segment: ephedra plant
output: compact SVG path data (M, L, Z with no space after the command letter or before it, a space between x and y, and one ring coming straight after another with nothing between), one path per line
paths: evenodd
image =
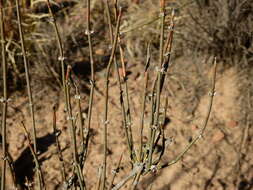
M123 38L120 28L122 17L125 13L123 8L119 6L117 1L114 0L113 9L110 9L109 0L103 0L107 17L108 27L110 38L110 57L106 69L104 80L104 89L103 128L103 161L99 177L96 188L99 190L108 189L116 190L122 188L128 181L132 180L131 189L136 189L142 177L149 173L158 171L168 167L178 162L203 135L207 126L211 111L215 91L216 69L216 59L214 59L214 65L212 87L210 94L210 98L206 116L198 134L189 143L180 154L173 159L166 162L161 162L164 155L169 140L165 136L165 120L168 107L168 95L166 89L166 77L169 70L172 51L174 28L175 30L175 13L174 9L166 9L166 4L165 0L159 0L160 11L159 16L160 31L159 34L159 59L155 69L155 79L150 88L150 65L153 65L151 58L151 53L150 42L147 47L146 58L146 62L142 72L143 80L141 85L143 89L140 111L139 125L135 127L132 122L131 105L129 98L128 85L128 81L126 72L127 68L125 61ZM52 8L51 1L47 0L47 6L51 23L54 30L58 46L59 56L58 61L61 66L61 85L64 96L66 116L68 121L69 137L72 143L71 147L73 163L72 174L66 173L63 155L58 138L59 132L56 126L56 111L55 106L53 112L53 128L56 140L58 158L61 163L61 169L62 185L63 189L70 189L75 188L82 189L87 189L87 185L90 181L84 177L85 172L84 165L88 155L92 116L94 104L94 93L96 86L94 64L93 40L96 38L91 28L91 17L92 17L90 0L86 0L87 10L87 29L84 33L87 35L91 68L89 102L87 119L85 121L82 115L81 98L79 90L76 81L72 80L72 67L67 63L57 21ZM110 96L109 83L111 79L113 70L115 72L119 91L118 95L123 125L128 152L124 154L129 156L131 171L123 178L119 182L115 183L115 178L119 170L115 170L110 179L108 176L108 150L108 137L110 122L113 118L109 118L108 113L110 109L108 105ZM31 140L23 122L20 122L24 130L28 140L28 144L33 156L36 169L36 177L34 188L42 189L46 189L43 176L43 169L38 160L38 153L36 143L36 130L33 104L32 91L30 85L29 68L26 53L24 36L22 28L22 20L19 8L19 1L16 0L16 4L23 59L25 66L26 78L30 109L30 115L32 119L33 133L33 137ZM3 153L5 158L7 153L6 146L6 118L7 106L6 71L4 28L3 9L3 4L1 0L1 28L3 84L3 90L2 139ZM3 160L1 190L5 189L5 183L6 159ZM78 113L77 118L73 112L72 95L73 90L75 93L75 97L78 107ZM138 127L139 135L138 141L134 141L133 128ZM144 142L144 127L149 129L148 139ZM81 144L77 144L77 128L81 133L80 137ZM149 125L144 124L147 110L149 114ZM155 155L155 150L158 144L161 144L161 151ZM150 98L150 104L147 104L147 98ZM118 167L120 166L122 155L118 163ZM170 19L166 23L166 17ZM113 23L114 19L116 23L114 27ZM119 56L116 56L116 52L119 52Z

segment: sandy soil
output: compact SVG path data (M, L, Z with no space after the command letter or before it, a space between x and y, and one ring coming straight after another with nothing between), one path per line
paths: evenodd
M252 79L243 74L237 67L226 68L218 66L216 89L211 115L204 135L177 163L165 169L142 176L137 188L139 190L253 190L253 156L252 135L253 111L252 94L248 98L247 91L247 82ZM210 95L213 68L210 61L202 57L185 56L172 60L165 84L167 91L163 91L161 105L164 106L165 94L168 93L168 109L166 117L165 137L172 140L162 159L162 163L174 160L199 133L207 114ZM63 190L61 175L61 163L58 157L53 129L53 106L56 106L57 128L60 132L59 139L68 178L73 174L72 147L62 90L54 88L56 80L48 82L48 73L43 73L43 77L32 75L32 88L34 95L35 112L39 158L47 190ZM87 158L83 171L87 188L89 190L97 189L99 174L103 159L103 124L105 93L104 82L105 68L110 51L107 27L103 5L98 1L92 1L92 28L95 32L93 42L96 66L96 85L91 126L91 135ZM35 177L33 159L27 144L27 139L21 126L22 120L31 135L32 130L27 93L24 88L22 91L12 93L8 107L7 124L7 135L8 149L20 189L27 189L27 183L32 185ZM73 72L79 75L73 77L80 85L82 114L86 124L88 108L89 93L88 74L90 70L87 43L82 32L86 30L86 6L82 2L81 5L69 10L65 16L59 14L57 18L60 33L63 39L63 45L67 61L73 63ZM140 124L143 77L144 64L141 60L145 59L143 51L146 42L154 39L158 40L157 25L148 25L135 31L122 39L126 53L129 92L132 120L133 139L137 148L140 138L139 130ZM123 179L128 176L131 171L131 167L121 115L119 91L115 73L110 76L110 95L109 100L108 151L107 186L113 177L112 171L116 166L122 154L123 156L119 171L113 184L117 184ZM134 4L129 8L129 12L122 25L135 24L138 17L140 23L147 18L154 16L157 12L156 1L144 4L144 0L132 0L131 2L140 3L140 7ZM54 56L58 54L57 45L50 40L51 36L55 36L52 26L45 21L37 32L46 36L48 42L45 46L45 60L38 64L33 74L42 72L41 63L46 65L54 61ZM147 137L149 128L150 101L147 99L147 108L145 114L144 141ZM152 59L149 86L149 92L155 73L155 60ZM9 169L7 169L7 190L14 190ZM73 114L77 116L78 106L72 90L72 98ZM80 130L76 129L79 152L80 150ZM121 189L130 189L132 181L131 180ZM45 5L36 11L45 11ZM179 25L184 16L177 19ZM67 0L57 0L58 4ZM0 147L0 155L2 159L2 151ZM181 55L179 51L175 50L176 53ZM139 35L144 38L135 37Z
M249 190L253 187L253 171L252 130L245 120L245 109L241 103L242 92L239 87L242 80L236 68L231 68L224 71L218 71L216 91L211 117L203 138L177 163L156 173L149 174L141 179L138 189L148 189L152 186L154 190ZM210 83L212 76L212 69L206 66L194 65L190 59L180 57L171 68L166 82L169 92L169 108L167 116L170 122L166 126L166 137L173 137L173 143L167 147L163 162L173 160L199 131L207 112L207 106L209 99ZM61 132L59 137L67 172L70 177L72 169L72 162L71 145L62 93L36 84L35 80L33 87L35 94L36 126L41 155L39 156L47 190L60 189L61 185L60 166L56 151L52 126L52 106L57 104L57 127ZM31 133L31 122L28 107L28 100L24 93L16 93L12 95L8 111L8 133L9 151L14 163L20 181L24 180L25 175L28 179L33 180L32 160L27 147L27 142L20 123L22 119ZM130 172L130 165L122 122L119 101L119 93L116 80L111 76L110 89L109 119L110 123L108 130L109 151L108 162L108 182L112 176L111 170L115 168L121 154L124 153L120 171L115 180L115 185ZM104 81L103 77L104 69L97 76L97 89L95 95L95 101L92 120L92 130L88 158L83 171L88 189L95 189L98 178L98 169L102 164L103 152L102 137L103 125L102 121L104 106ZM143 66L140 62L133 62L128 64L128 69L131 73L128 80L134 138L135 142L139 143L139 128L142 78L141 73ZM88 96L85 92L81 96L83 116L87 115ZM148 111L147 111L144 130L147 137ZM73 108L75 114L77 110L76 103L73 98ZM132 183L128 183L123 189L128 189ZM12 189L9 184L8 189Z

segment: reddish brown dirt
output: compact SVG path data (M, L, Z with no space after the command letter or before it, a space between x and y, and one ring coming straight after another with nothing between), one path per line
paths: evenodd
M161 171L146 176L142 178L138 188L143 190L149 189L152 184L152 189L161 190L248 190L252 187L253 171L253 153L250 138L244 140L244 135L252 135L252 129L247 132L241 105L239 99L242 95L239 86L241 79L236 69L232 68L222 72L218 71L216 91L211 117L204 135L179 162ZM212 77L212 69L205 67L199 75L190 59L181 58L172 66L167 83L169 91L169 108L167 116L170 120L166 127L166 137L173 137L174 141L166 150L163 162L173 160L198 133L206 115L209 98L210 84ZM57 128L61 130L60 141L68 175L71 175L72 158L70 138L64 110L64 99L62 94L47 88L36 88L34 97L35 103L37 134L39 138L46 137L42 144L46 147L39 157L42 161L41 165L45 180L47 189L61 189L60 164L56 152L56 148L52 140L52 106L57 103ZM121 154L123 153L122 167L115 181L117 183L130 172L129 156L127 150L121 116L119 101L119 93L116 80L111 78L110 86L109 115L108 141L109 145L108 168L108 182L112 175L111 171L116 165ZM30 166L27 157L21 157L27 147L26 139L19 123L23 120L31 133L31 124L28 107L28 100L25 92L13 94L8 110L8 136L9 152L13 159L19 166L26 165L20 172L25 174ZM102 165L103 151L102 141L104 102L104 80L102 76L105 71L101 71L97 78L97 84L98 90L95 95L92 123L92 133L89 149L88 158L83 171L88 189L95 189L98 178L98 168ZM129 63L130 73L128 82L135 143L139 143L139 127L142 78L140 74L144 67L139 63ZM87 113L88 95L82 93L82 108L84 115ZM144 134L147 136L148 120L146 115ZM76 113L76 103L73 98L74 113ZM129 190L130 182L123 188ZM12 189L10 184L7 189ZM163 93L162 105L164 99Z

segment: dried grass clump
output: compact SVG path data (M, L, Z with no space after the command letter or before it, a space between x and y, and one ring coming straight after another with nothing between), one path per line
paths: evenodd
M67 63L73 67L73 72L77 75L82 78L82 81L88 81L88 77L90 74L89 51L88 44L88 39L87 35L85 35L87 28L85 24L87 21L86 15L87 11L87 7L86 2L78 2L70 6L60 10L54 13L56 21L59 26L59 31L61 38L65 57L64 58ZM44 77L57 79L57 81L61 81L61 69L58 63L59 53L57 44L57 40L52 26L47 14L47 18L36 30L44 35L43 39L45 40L38 44L37 43L36 50L38 53L35 58L38 63L44 68L44 71L39 73ZM106 41L104 40L109 39L109 34L105 31L106 25L104 15L104 8L100 1L92 1L91 6L92 15L91 22L92 35L97 37L95 38L93 43L96 49L100 49L94 53L97 55L94 57L97 67L96 72L105 67L104 63L108 60L109 50L107 43L108 44L109 40ZM47 81L50 83L50 80Z
M19 44L19 39L18 26L16 20L16 16L15 5L14 1L7 1L3 2L3 22L5 23L5 27L3 32L5 36L6 49L6 59L8 66L8 86L9 90L14 90L20 86L22 84L21 79L24 79L24 75L22 75L22 74L24 70L23 64L18 63L22 60L21 48ZM29 16L24 17L24 26L25 30L30 32L32 29L32 27L27 25L27 24L30 20L29 21ZM27 4L22 3L21 6L23 11L27 13L29 13L28 9L27 8ZM3 68L0 68L0 72L1 70Z
M159 38L157 37L159 33L159 18L161 17L159 8L156 5L158 1L152 0L147 0L145 1L137 1L137 3L132 3L135 1L127 1L126 5L128 13L127 15L123 17L123 22L121 28L121 33L124 37L125 41L125 46L127 51L127 55L131 58L134 58L138 60L143 60L143 52L146 52L145 47L148 41L150 42L152 49L153 47L153 52L154 56L158 53L159 49ZM180 2L172 1L166 1L165 8L165 13L167 16L165 22L168 26L170 21L170 17L168 14L172 8L176 8L182 4ZM182 17L177 15L174 22L178 22ZM168 29L166 26L165 30L167 33ZM158 57L153 57L157 59Z
M24 32L24 38L26 45L26 49L29 62L29 66L35 82L50 84L51 79L57 80L59 85L60 76L59 78L60 69L57 65L58 59L54 54L58 54L56 44L51 42L55 40L54 31L51 25L51 21L49 17L48 10L45 2L37 0L37 1L28 0L19 2L22 21L22 25ZM20 43L17 20L16 6L15 1L5 1L3 10L5 26L6 46L6 55L8 67L8 87L10 91L14 91L18 89L23 89L25 85L25 70L22 61L22 53ZM53 2L52 9L56 15L58 20L62 23L72 16L70 10L75 10L76 0L70 1L61 0ZM65 30L69 28L74 28L73 23L70 27L64 27L62 33L66 32ZM85 19L79 19L79 21L85 21ZM77 5L80 6L82 2Z
M215 55L225 62L225 65L232 66L232 65L245 66L252 65L253 62L252 57L253 53L252 38L252 34L253 22L252 24L253 14L252 10L253 0L246 1L240 0L229 0L199 1L199 0L192 3L183 10L188 16L183 27L184 28L180 34L180 38L185 42L185 48L200 51L211 55Z
M132 58L139 58L143 56L143 52L145 52L145 47L144 47L147 42L157 43L157 49L158 51L159 38L157 38L157 34L159 33L159 26L157 20L158 22L159 16L159 8L157 8L156 4L155 6L156 2L152 0L148 0L144 2L139 4L129 4L128 6L128 10L129 14L127 14L124 18L121 28L121 32L126 40L126 47L128 55Z

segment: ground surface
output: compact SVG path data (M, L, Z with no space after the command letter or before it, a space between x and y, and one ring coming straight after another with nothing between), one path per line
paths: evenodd
M215 95L210 119L202 139L197 142L183 158L175 164L158 172L143 176L137 188L143 190L149 189L158 190L249 190L253 189L253 182L252 109L252 91L247 86L250 79L236 66L225 68L219 61L218 68ZM167 148L162 161L165 162L173 160L199 132L207 113L210 94L213 68L211 64L212 60L206 58L205 54L198 56L185 53L181 56L174 55L165 85L169 96L168 101L167 123L165 127L165 136L173 141ZM40 63L32 72L32 87L34 95L36 123L41 165L47 190L61 189L60 163L58 159L53 132L53 106L56 105L57 117L57 127L61 132L59 139L67 172L70 178L72 171L72 151L68 125L64 108L64 98L61 90L51 87L56 87L56 79L36 69L41 69L43 62L51 71L57 70L56 59L58 52L56 43L52 43L54 35L52 27L44 20L38 31L42 33L47 40L44 51L45 57L34 58L36 62ZM91 129L91 136L88 157L83 170L85 178L87 189L96 189L99 173L99 168L102 164L103 156L103 124L105 93L104 82L105 69L108 59L109 51L105 17L100 4L95 6L96 1L92 2L92 26L95 32L94 46L96 69L96 84ZM72 66L81 90L81 105L84 119L86 118L88 109L89 91L89 70L87 41L84 36L86 11L84 3L65 13L70 17L65 18L60 11L57 17L60 32L62 36L67 60ZM123 35L123 41L127 65L129 94L133 127L133 138L137 145L139 141L139 125L140 121L144 65L146 44L150 40L158 41L158 25L154 24L128 34ZM7 130L8 149L12 158L18 179L21 184L27 178L32 182L34 175L32 164L32 158L27 145L27 140L21 127L22 120L30 133L33 131L29 114L28 99L25 89L21 91L13 91L8 107ZM130 167L129 158L121 116L118 87L115 72L110 76L110 83L108 141L108 183L112 177L111 171L115 168L122 153L123 157L119 173L115 180L115 185L130 173ZM157 8L156 1L136 1L139 5L134 4L128 9L128 13L123 19L123 28L131 23L141 23L157 14ZM152 55L149 90L155 75L156 55ZM148 137L149 113L149 107L147 107L145 114L144 136ZM7 190L11 190L11 178L8 171L7 178ZM77 101L72 97L73 112L77 114ZM157 54L158 45L154 43L152 53ZM176 20L179 24L184 17L179 16ZM123 189L129 189L131 181L125 185ZM162 106L164 105L165 91L162 95ZM177 35L175 39L175 43L181 42ZM181 55L176 46L174 53ZM80 148L80 142L78 137L78 144ZM77 131L79 137L81 131ZM148 12L148 17L144 16Z
M222 72L218 71L216 92L210 120L204 136L178 163L155 174L144 176L139 185L139 189L148 189L152 183L152 189L163 190L168 189L177 190L194 189L215 190L231 190L235 189L248 190L252 188L253 168L251 138L252 132L244 121L243 108L240 104L241 93L239 88L240 77L235 67ZM164 161L171 160L184 149L190 139L197 135L207 112L207 106L209 98L210 82L212 75L212 69L207 69L199 74L191 61L184 58L179 58L172 67L167 84L169 91L169 109L167 115L170 121L166 127L166 137L171 137L175 140L166 150ZM60 143L63 150L63 157L69 174L71 170L71 144L65 117L62 93L43 88L35 96L35 105L38 135L44 148L40 156L47 189L60 189L60 167L52 135L52 106L58 101L57 112L57 128L62 131L60 138ZM24 120L27 127L31 132L31 125L29 114L27 97L20 93L12 95L8 115L8 131L9 151L14 161L19 164L22 175L29 175L30 160L25 156L27 149L26 139L20 125L20 121ZM88 189L95 189L98 177L98 169L102 163L103 152L102 139L103 126L102 122L104 103L104 81L103 77L98 77L97 83L99 94L96 90L92 124L92 135L87 162L83 171L87 182ZM118 95L118 88L116 81L111 77L110 88L110 105L109 117L110 123L108 131L109 146L108 169L109 181L112 175L110 171L115 167L121 154L127 151L121 117ZM140 72L143 68L142 63L129 63L129 92L133 125L134 140L138 143L138 126L140 115L140 106L142 89L140 88L142 79ZM128 153L124 153L121 169L115 183L129 173L129 160ZM88 94L82 93L82 108L84 115L87 111ZM131 184L126 184L125 189Z

